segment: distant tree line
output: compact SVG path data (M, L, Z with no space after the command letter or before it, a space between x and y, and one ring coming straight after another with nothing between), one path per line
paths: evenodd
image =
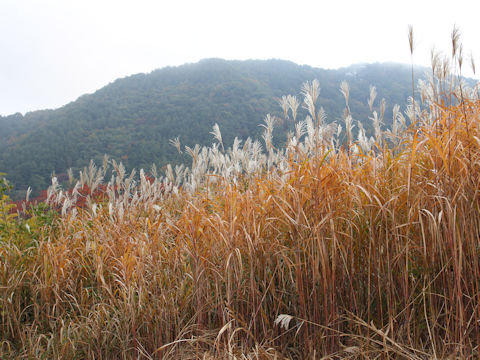
M72 168L76 171L88 165L90 158L101 163L104 153L123 162L128 169L137 168L149 169L154 162L159 169L167 164L189 161L188 157L177 152L169 143L169 139L179 136L182 145L208 144L212 142L211 129L215 122L219 124L226 146L231 145L235 136L244 139L248 137L258 138L262 130L258 125L267 113L280 117L283 113L277 101L283 94L299 95L298 90L303 82L318 78L321 88L319 105L324 107L327 114L327 122L336 121L341 125L344 100L339 88L341 81L346 80L350 85L350 105L354 120L360 120L370 135L372 130L369 120L370 112L365 95L371 85L377 86L378 100L385 98L387 105L385 120L388 127L394 103L404 104L411 93L410 72L407 66L392 64L357 65L336 70L317 69L280 60L256 61L228 61L209 58L198 63L160 69L147 74L139 74L120 79L89 95L83 95L75 101L59 109L30 112L24 116L17 114L0 118L0 169L16 187L12 197L21 197L29 185L37 193L48 186L52 172L64 177L68 168ZM293 130L293 122L278 124L274 135L277 142L285 142L287 129ZM306 112L299 107L299 119L305 118Z

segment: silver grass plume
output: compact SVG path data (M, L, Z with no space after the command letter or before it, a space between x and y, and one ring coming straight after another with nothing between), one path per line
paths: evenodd
M300 121L300 122L296 124L295 129L295 136L298 142L299 140L300 142L300 138L305 134L305 129L306 121Z
M471 92L469 96L474 100L479 100L480 98L480 82L477 81L477 82L471 90Z
M381 129L381 122L377 112L375 111L374 110L372 114L373 116L368 118L371 120L372 120L372 124L375 132L375 137L378 143L381 143L382 132Z
M400 106L397 104L395 104L393 108L393 126L392 131L395 137L399 135L399 129L400 131L399 122Z
M318 110L317 117L318 127L321 127L324 123L326 121L327 115L323 107L320 107L319 112Z
M222 139L222 137L219 126L216 122L214 126L213 125L213 130L214 131L210 132L218 142L221 146L222 147L222 151L224 151L224 147Z
M261 155L263 151L262 149L262 145L256 140L255 140L252 145L251 148L251 154L253 159L258 159Z
M179 165L177 165L176 164L175 169L176 185L179 186L184 173L185 168L183 164Z
M86 180L87 185L91 188L93 184L96 180L97 176L97 168L93 160L90 160L89 166L88 169L88 176Z
M117 175L116 179L117 181L117 185L120 189L121 182L123 181L126 174L126 170L123 164L123 163L120 162L118 165L117 171Z
M401 133L404 131L405 127L405 120L403 116L400 111L400 106L396 103L393 108L393 124L391 129L386 131L385 132L386 137L390 139L393 143L394 145L399 146L398 141L399 143Z
M171 139L170 138L169 143L177 149L178 153L182 153L181 146L180 142L179 137L175 137L177 138Z
M109 156L106 154L104 154L103 161L102 172L103 170L103 177L107 176L106 175L107 169L108 171L109 161Z
M70 168L67 170L68 180L70 185L72 185L74 180L73 172L72 168Z
M463 44L459 44L458 50L458 54L457 59L459 67L459 71L461 74L463 62Z
M29 198L31 194L32 190L30 186L29 186L27 190L26 195L25 202L28 202L29 200Z
M196 164L198 161L198 159L200 151L200 146L197 144L196 144L193 149L187 146L185 146L185 149L186 153L192 157L192 168L196 166Z
M476 75L476 70L475 61L472 53L470 53L470 57L469 55L471 69L474 75Z
M358 134L358 144L362 151L366 154L370 152L372 145L374 141L372 138L368 139L366 137L364 128L361 122L359 121L358 120L358 125L359 129Z
M133 169L129 177L124 181L125 189L126 192L130 192L131 189L135 186L135 182L134 179L136 174L136 170L134 169Z
M380 105L380 112L379 119L380 123L384 123L383 122L386 106L386 102L384 98L382 98Z
M47 192L47 196L46 203L50 205L54 205L56 201L57 201L59 196L58 196L60 189L60 185L58 184L58 180L55 176L51 178L51 185L48 189Z
M432 82L430 79L428 82L421 79L419 80L418 81L418 87L420 91L420 96L422 105L423 104L427 104L429 105L434 103L434 93L433 89Z
M375 99L377 95L376 88L375 86L370 86L370 94L369 96L368 103L370 111L373 111L373 107Z
M263 131L262 137L264 140L267 151L269 151L273 150L272 138L273 134L273 128L275 119L269 114L267 114L264 120L265 124L261 124L258 126L261 126L265 128L264 133Z
M279 104L283 111L284 118L287 120L289 118L288 113L290 106L287 96L283 95L282 98L278 99Z
M316 102L319 96L320 92L319 81L315 78L310 84L307 80L307 82L303 83L302 90L302 94L305 95L309 94L314 102Z
M243 146L242 151L245 153L247 153L249 150L252 144L252 141L250 137L248 137Z
M337 126L336 122L333 122L323 126L322 125L318 131L320 133L318 134L320 142L325 146L334 144L334 138L336 134L340 130L341 132L341 125Z
M149 188L147 179L146 178L144 168L140 169L140 193L143 195L148 195Z
M455 24L454 26L451 34L452 52L452 59L454 59L456 57L458 49L460 44L459 39L460 41L460 32L457 26Z
M297 111L300 104L298 100L295 96L289 95L287 97L287 101L290 109L292 113L292 117L294 121L294 123L296 123Z
M73 203L69 197L65 197L61 211L61 215L64 216L66 215L69 209L73 204Z
M306 128L307 137L305 140L306 146L307 144L311 151L312 150L317 147L318 133L317 129L314 125L311 117L309 116L308 115L305 121L306 123L305 129Z
M236 161L236 160L241 158L241 152L240 148L241 144L242 141L236 137L235 136L231 151L232 160Z
M155 179L158 178L158 172L157 168L155 164L152 164L151 169L151 173L152 175Z
M100 172L99 172L92 183L91 187L90 188L90 193L93 193L103 180L103 176L100 175Z
M414 123L416 118L416 114L419 113L418 103L417 105L415 101L414 101L412 97L409 97L407 101L408 101L407 107L406 108L405 113L410 120L411 123Z
M345 123L345 129L347 137L347 144L348 148L350 148L352 141L353 136L352 133L353 128L354 128L352 116L349 114L347 114L344 119Z
M79 171L79 181L82 187L85 185L85 176L83 172L84 171Z
M306 94L304 97L304 105L303 107L308 110L309 114L311 117L315 116L315 104L310 94Z
M340 136L342 131L342 127L341 124L338 124L338 126L336 136L338 137Z
M435 47L432 47L430 52L430 56L431 68L433 74L435 74L438 72L440 64L440 54L436 49Z
M76 200L80 194L79 191L79 189L81 185L79 182L77 182L74 187L72 191L72 199L73 199L75 203L76 201Z
M349 106L349 99L350 91L348 83L344 80L343 82L342 80L340 87L340 91L343 95L344 96L347 115L350 115L351 113Z
M309 113L312 118L315 118L315 104L318 98L320 91L319 83L317 79L314 79L311 83L307 82L304 83L302 87L302 93L304 97L304 108L307 109Z

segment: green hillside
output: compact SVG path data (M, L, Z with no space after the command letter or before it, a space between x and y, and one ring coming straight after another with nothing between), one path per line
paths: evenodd
M170 162L175 163L188 160L186 156L182 158L168 142L178 135L183 146L197 144L206 145L212 142L211 129L215 122L219 124L226 145L230 145L234 138L258 137L262 129L258 126L265 114L282 115L277 99L286 94L298 95L303 82L318 78L321 89L319 105L325 108L329 121L341 122L344 100L339 88L341 81L347 80L350 86L350 105L354 119L362 121L368 132L371 128L368 119L370 113L367 102L370 85L376 85L378 94L376 106L383 97L387 103L385 122L391 121L392 107L395 103L404 104L411 93L411 74L408 66L392 64L357 65L336 70L324 70L280 60L256 61L228 61L209 58L198 63L160 69L147 74L139 74L117 80L92 94L82 96L75 101L59 109L32 112L25 115L17 114L0 118L0 170L7 173L9 179L16 187L16 197L20 196L29 185L36 191L47 187L51 173L63 174L69 168L77 170L86 166L91 159L99 161L105 153L124 162L127 168L149 168L154 162L159 168ZM275 136L278 142L282 142L288 129L294 128L292 123L278 125ZM306 115L300 111L299 119Z

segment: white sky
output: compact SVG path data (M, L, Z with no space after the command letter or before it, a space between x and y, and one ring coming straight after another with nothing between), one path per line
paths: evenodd
M62 106L85 93L91 93L118 78L171 65L178 65L211 57L230 59L261 59L278 58L322 68L338 68L361 62L410 62L407 33L408 24L413 24L417 43L414 59L415 63L429 66L432 45L449 54L451 50L450 37L454 24L460 28L465 55L480 56L480 0L327 0L271 0L156 0L0 0L0 115ZM472 76L469 67L464 75Z

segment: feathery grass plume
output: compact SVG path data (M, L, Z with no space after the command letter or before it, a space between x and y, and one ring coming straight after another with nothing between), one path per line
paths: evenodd
M433 90L432 86L428 82L421 79L418 82L418 86L420 94L421 104L431 106L434 96Z
M368 103L370 111L373 111L373 107L374 103L375 100L377 95L376 88L376 87L371 85L369 94Z
M278 98L278 102L283 111L284 118L287 120L289 119L288 111L290 107L289 101L287 96L283 95L279 100Z
M185 146L185 149L186 153L192 157L192 168L196 167L199 157L200 151L200 147L197 143L192 150L189 146Z
M296 97L297 96L288 95L287 98L288 106L292 113L292 117L294 122L296 125L297 111L300 104L300 103Z
M400 111L400 106L396 103L393 108L393 117L392 128L384 132L387 138L393 143L395 148L399 147L401 138L406 129L405 119Z
M177 138L171 139L170 138L169 143L176 148L178 153L180 154L182 153L180 141L179 137L175 137Z
M289 328L289 326L290 322L295 318L293 316L286 314L279 314L275 320L275 324L278 325L286 330L290 329Z
M234 140L231 150L232 159L237 159L237 157L240 157L241 153L240 148L242 140L241 140L237 137L235 137Z
M384 98L382 98L380 105L380 109L379 119L380 123L384 123L383 122L386 106L386 102Z
M326 125L320 127L320 128L317 132L320 144L324 146L326 148L330 147L330 150L334 151L335 147L335 140L336 142L335 136L338 136L339 132L340 130L341 132L341 125L337 126L336 122L333 122ZM316 147L315 150L319 150ZM315 152L318 153L318 151Z
M415 49L416 45L414 37L413 26L414 25L409 24L408 27L408 36L409 48L411 56L413 56L413 53Z
M469 57L470 61L470 63L471 69L474 75L476 75L476 69L474 57L472 52L471 52Z
M259 126L263 127L265 129L262 135L262 137L265 143L266 149L270 153L273 149L272 136L273 138L273 129L275 120L274 116L273 118L270 114L267 114L264 120L265 124L260 124Z
M73 185L74 179L73 172L72 168L69 168L67 171L67 173L69 185Z
M347 148L351 148L350 147L352 143L353 136L352 131L354 127L353 122L352 116L349 114L348 114L344 117L346 136L347 134Z
M152 175L154 178L154 179L158 178L158 172L156 164L152 164L151 169L150 171Z
M408 25L408 37L409 47L411 58L411 77L412 89L412 93L411 97L413 102L413 107L415 110L415 85L414 74L413 59L413 55L416 45L414 37L413 27L410 23L410 25ZM412 123L415 123L416 119L415 118L415 112L413 112L413 116Z
M304 97L303 104L304 102L304 108L308 110L310 116L314 119L316 114L315 109L315 105L319 95L320 91L319 83L317 79L314 79L311 83L307 81L302 86L302 94Z
M410 124L414 124L414 122L416 118L416 114L420 114L420 110L419 106L412 97L409 97L407 100L407 105L405 110L405 114L406 114L410 121ZM422 119L425 120L425 119L426 118Z
M432 74L433 76L438 73L440 69L439 68L441 62L440 61L441 55L439 51L438 52L434 46L433 45L430 51L430 59Z
M457 60L459 68L459 72L460 74L462 73L463 57L463 44L460 44L458 48L458 53Z
M47 196L46 203L50 205L51 204L53 205L60 190L60 186L56 177L52 177L51 180L51 185L48 189L47 192Z
M217 123L215 123L214 127L213 125L213 130L214 131L210 132L218 142L221 145L223 153L225 151L224 148L224 147L221 134L220 129Z
M32 191L31 187L29 186L27 189L26 193L25 202L28 203L29 201L30 196Z
M307 116L305 122L306 136L305 143L309 143L308 144L309 149L313 150L316 146L316 145L318 138L318 129L313 123L313 119L309 116Z
M106 154L104 154L103 158L103 162L102 167L103 177L105 177L108 169L109 167L109 156Z
M88 169L89 170L85 169L84 172L85 176L86 174L86 181L85 181L87 186L91 187L93 184L97 179L97 167L92 159L90 161Z
M81 169L79 172L79 181L82 187L85 185L85 176L83 171Z
M451 58L454 59L456 58L458 54L458 50L460 45L460 38L461 34L459 29L455 23L451 35L451 39L452 51Z
M344 80L345 81L342 81L340 86L340 90L344 97L345 101L346 116L351 115L351 113L349 105L349 101L350 91L348 83Z
M369 154L372 148L372 146L375 141L373 138L367 139L367 137L365 133L365 129L360 121L358 121L358 136L357 134L358 140L358 144L363 152L365 154Z
M325 109L321 106L317 114L317 118L318 126L319 127L323 126L327 118L327 115Z
M441 63L441 54L433 46L430 52L431 72L428 77L428 83L432 96L428 98L429 102L430 102L430 106L436 106L436 104L440 104L440 85L442 81L440 77Z
M300 142L301 137L306 133L306 121L301 121L295 125L295 136L298 142L299 140Z
M375 132L375 136L377 143L381 143L382 134L381 127L381 122L377 112L373 110L372 117L369 117L369 118L372 122L373 127Z

